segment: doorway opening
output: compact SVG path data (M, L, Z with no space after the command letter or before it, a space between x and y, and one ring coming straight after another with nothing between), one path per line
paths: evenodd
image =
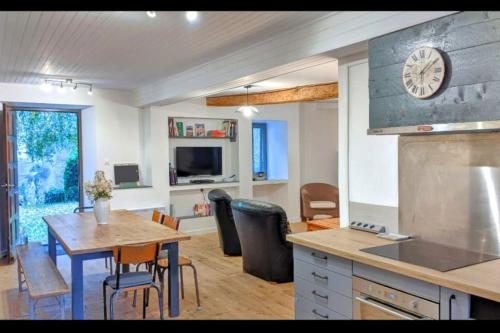
M47 227L42 218L47 215L55 215L72 213L75 208L81 205L81 160L80 115L79 111L32 109L15 109L15 122L17 142L17 181L19 209L18 230L18 235L21 240L39 241L46 245L48 241Z

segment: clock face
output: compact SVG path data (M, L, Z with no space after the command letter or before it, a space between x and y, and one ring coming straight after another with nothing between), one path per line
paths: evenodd
M429 47L422 47L413 51L407 59L404 65L402 76L404 87L409 94L417 98L421 99L429 97L436 93L444 81L445 69L445 64L441 55L437 49Z

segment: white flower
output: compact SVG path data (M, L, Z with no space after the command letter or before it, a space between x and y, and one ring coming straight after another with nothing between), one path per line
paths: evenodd
M94 202L99 199L110 199L112 198L111 194L112 190L112 182L106 179L105 176L104 171L98 170L95 173L94 182L84 182L84 190L90 201Z

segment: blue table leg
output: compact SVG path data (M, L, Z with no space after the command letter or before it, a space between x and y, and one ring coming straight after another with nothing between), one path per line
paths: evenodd
M75 255L71 257L71 277L72 307L72 319L84 319L83 294L83 261L81 256Z
M52 260L57 267L56 243L56 240L49 227L48 229L48 249L49 255Z
M168 273L168 295L169 317L175 317L179 316L179 278L178 255L178 243L174 242L169 244L168 253L169 266Z

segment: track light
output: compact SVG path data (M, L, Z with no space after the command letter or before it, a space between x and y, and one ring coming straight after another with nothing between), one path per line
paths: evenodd
M58 90L59 93L65 93L66 91L64 85L63 87L63 82L61 82L59 87Z
M155 18L157 14L156 13L155 11L147 11L146 13L148 17L153 18Z
M197 20L198 16L198 12L196 11L187 11L186 14L186 19L190 22L192 23L193 22Z
M57 91L62 94L69 90L75 94L79 86L85 86L89 87L88 94L92 96L92 84L84 82L75 82L71 79L44 79L44 80L40 87L42 91L46 92L50 92L52 90L53 86L57 86Z

